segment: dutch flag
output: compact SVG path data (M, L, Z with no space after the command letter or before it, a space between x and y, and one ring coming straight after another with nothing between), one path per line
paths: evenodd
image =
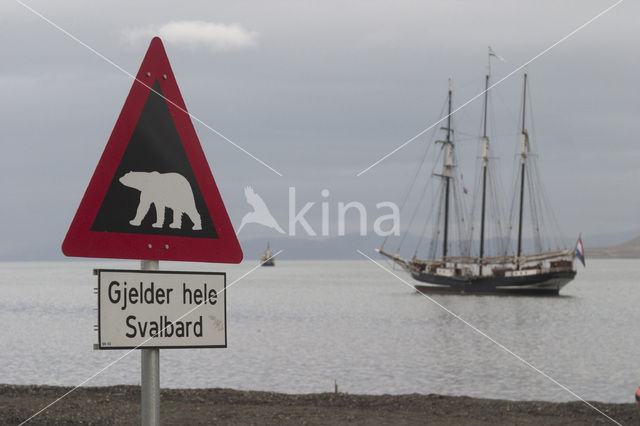
M579 236L576 247L575 251L576 255L585 267L586 267L584 255L584 249L582 241L581 236Z

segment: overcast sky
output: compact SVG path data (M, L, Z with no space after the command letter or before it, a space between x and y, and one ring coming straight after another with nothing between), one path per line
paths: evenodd
M285 227L288 220L288 187L295 186L298 204L317 202L307 219L320 230L320 202L329 201L332 216L339 201L362 201L375 218L375 203L386 200L399 202L430 135L423 136L358 178L357 173L437 120L446 95L448 77L453 79L455 104L460 105L483 89L488 44L506 61L492 63L492 81L498 80L616 2L612 1L350 1L191 2L149 1L64 1L24 0L31 7L127 71L135 75L153 35L162 37L188 111L282 173L278 176L200 124L195 127L235 228L249 208L242 188L252 186L268 204L275 218ZM2 200L0 258L56 254L133 82L128 76L15 1L7 0L0 5L0 62L1 118L0 193ZM545 186L563 232L568 237L639 231L640 207L640 90L639 3L627 0L526 67L530 77L535 142ZM522 72L518 72L491 92L493 147L509 178L518 130ZM475 101L453 117L461 133L479 133L481 101ZM272 232L251 224L239 236L244 239ZM328 199L319 195L324 188L331 190Z

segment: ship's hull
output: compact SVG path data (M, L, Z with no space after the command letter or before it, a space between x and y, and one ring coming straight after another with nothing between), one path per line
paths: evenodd
M414 270L410 270L413 278L422 283L414 285L418 291L429 293L474 294L530 295L557 295L562 287L569 283L576 276L576 271L572 270L550 271L544 271L535 274L522 276L480 276L464 277L446 276Z

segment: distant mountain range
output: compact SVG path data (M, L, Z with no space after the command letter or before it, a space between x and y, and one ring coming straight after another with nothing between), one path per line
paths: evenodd
M365 259L355 250L360 250L370 256L378 258L374 250L382 245L384 238L374 235L363 236L350 234L342 237L291 237L279 235L274 235L270 237L250 238L239 237L246 261L254 258L257 263L269 240L273 253L283 250L282 254L278 255L278 259L296 260ZM629 235L640 235L640 229L632 232L594 235L584 235L583 240L585 247L586 258L640 258L640 236L626 242ZM61 241L51 240L38 241L38 245L32 245L33 242L9 239L0 242L0 261L51 260L64 260L60 247ZM409 235L404 242L404 255L411 256L419 238L413 235ZM384 247L395 253L400 237L390 239ZM567 240L567 248L575 244L575 239ZM423 243L422 248L427 247L427 243Z
M593 248L585 247L585 258L640 258L640 235L638 237L620 244L607 247L595 247Z
M266 248L268 241L272 252L277 253L282 249L282 253L276 257L282 260L348 260L365 259L355 250L360 250L370 256L378 257L374 249L380 247L383 237L371 236L348 235L340 237L310 238L299 238L280 236L265 238L239 239L243 251L245 260L255 259L257 261Z
M361 237L357 235L349 235L341 237L311 239L278 237L268 239L262 238L250 239L241 241L245 259L255 258L257 260L265 249L269 239L273 253L283 250L282 254L277 257L285 259L364 259L356 250L359 250L377 259L374 249L380 247L383 238L375 236ZM616 234L609 234L596 236L582 237L585 245L585 257L590 258L640 258L640 236L622 243L617 242L625 240ZM393 253L397 241L391 240L387 246ZM567 243L567 247L572 247L576 240Z

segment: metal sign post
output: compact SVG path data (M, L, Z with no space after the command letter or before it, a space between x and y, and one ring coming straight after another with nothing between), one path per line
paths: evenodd
M160 422L160 357L159 348L141 348L141 424L144 426L159 426ZM159 260L141 260L141 270L148 270L155 271L159 270Z

